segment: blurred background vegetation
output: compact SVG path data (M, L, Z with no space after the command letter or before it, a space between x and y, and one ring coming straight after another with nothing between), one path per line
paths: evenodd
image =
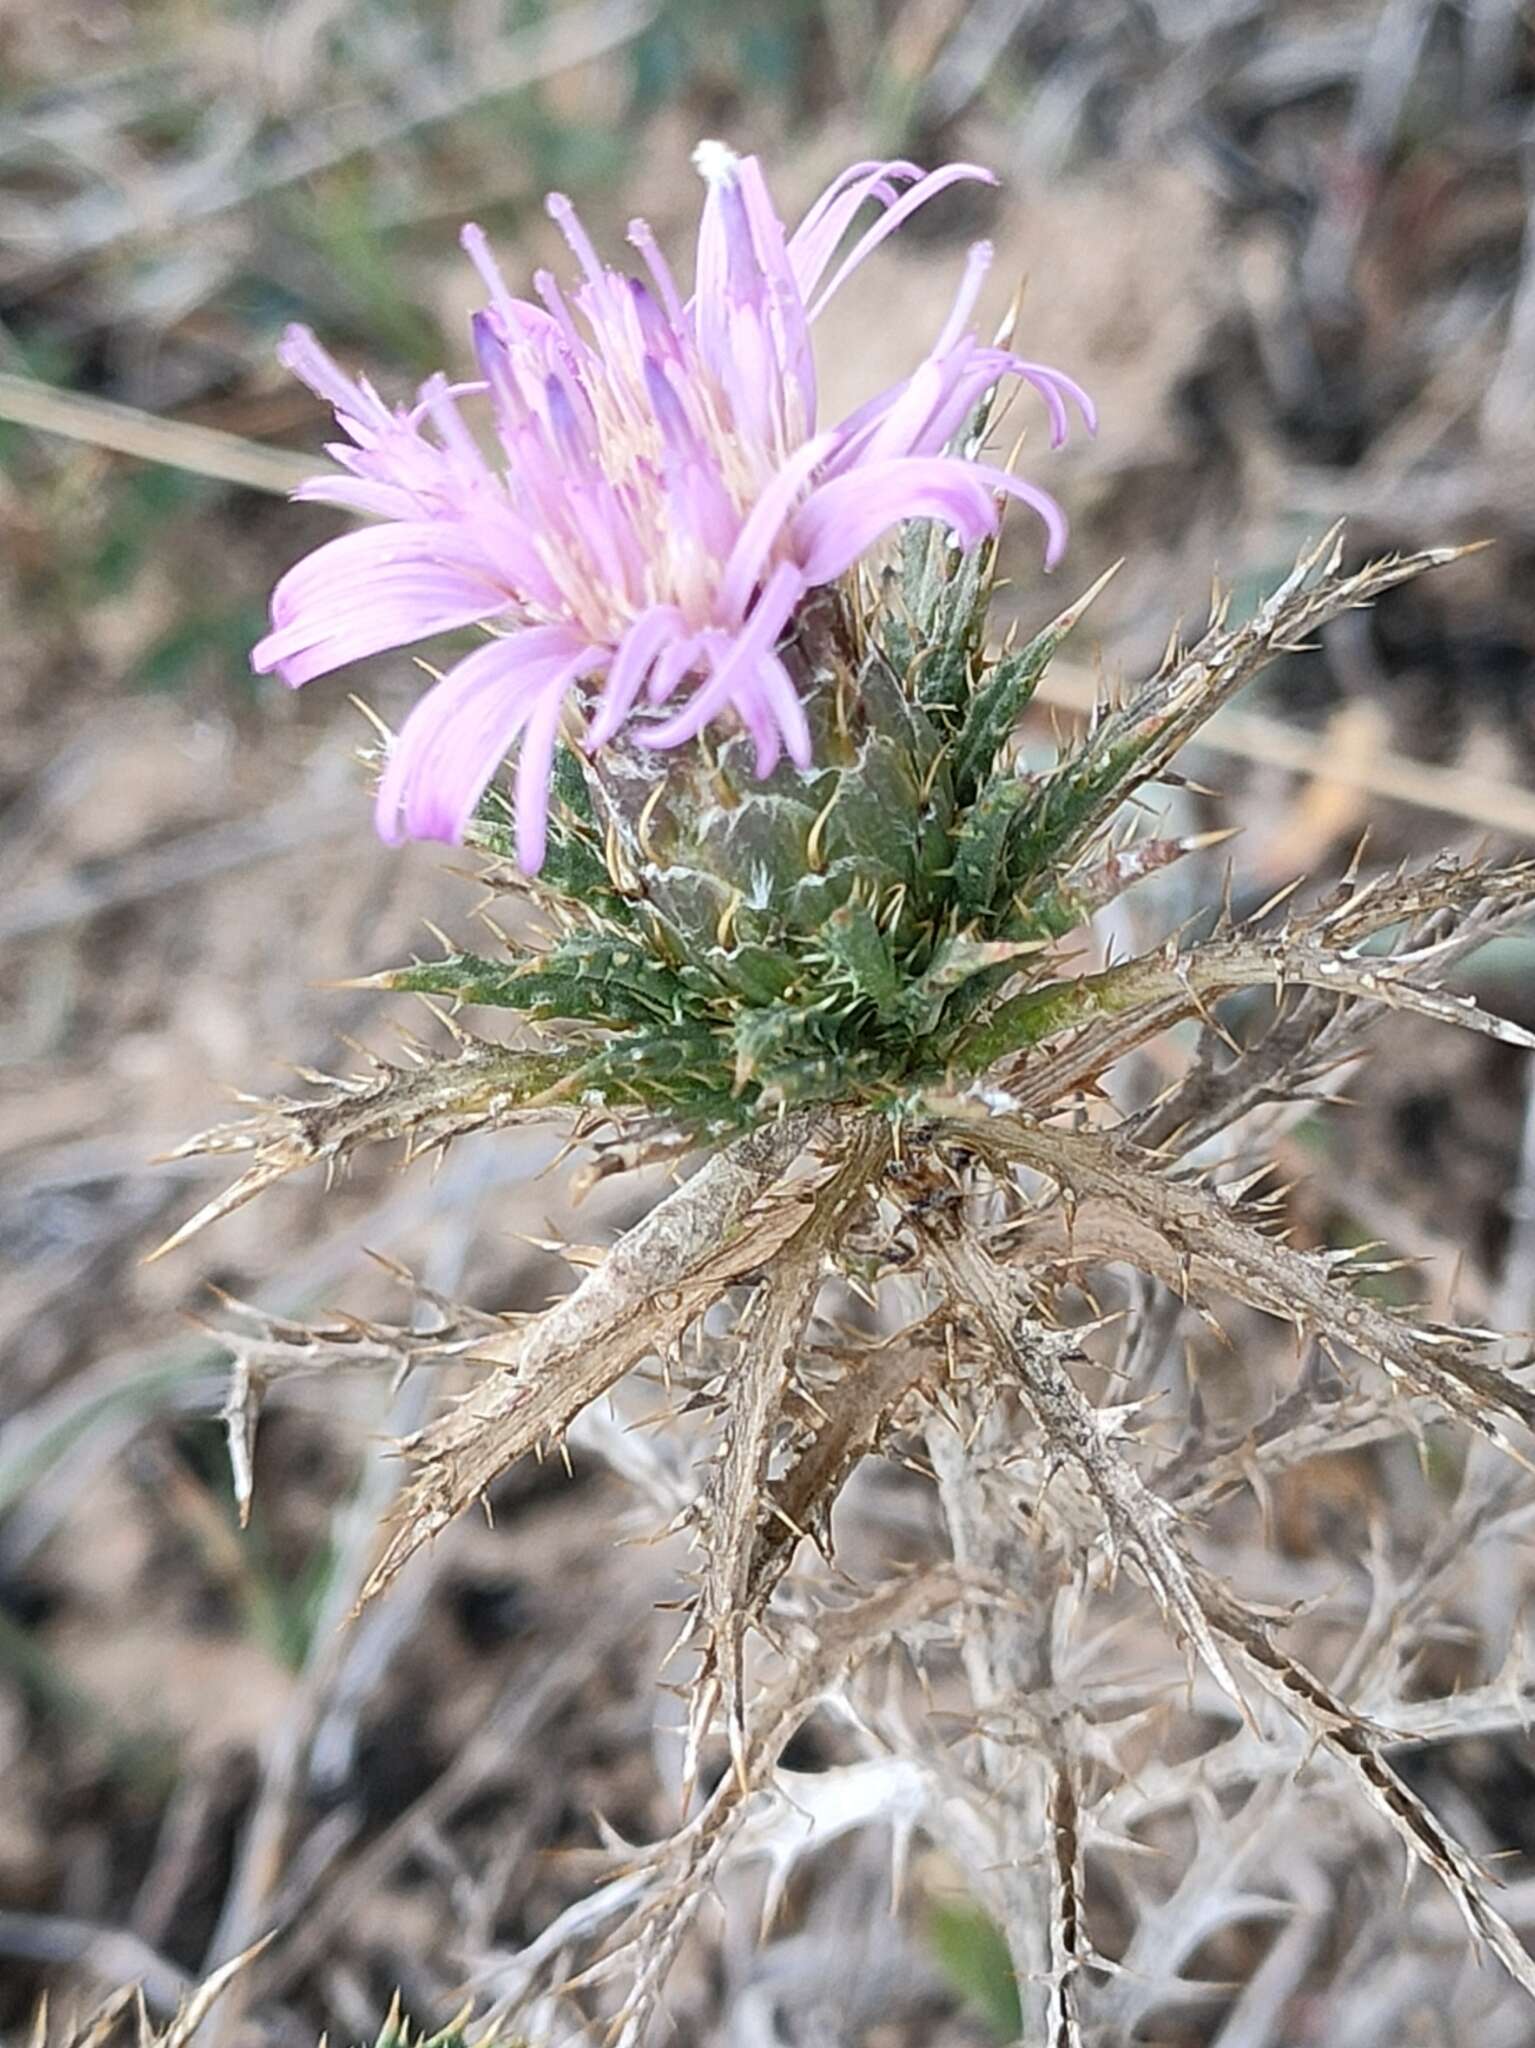
M252 1982L263 2038L373 2037L396 1983L419 2025L441 2025L483 1958L538 1933L596 1867L593 1809L642 1837L667 1794L651 1709L667 1554L613 1551L624 1492L601 1460L505 1483L495 1529L462 1529L360 1630L337 1630L397 1472L378 1444L422 1415L433 1387L285 1382L262 1430L255 1528L238 1536L218 1410L224 1387L209 1282L282 1313L399 1308L381 1253L494 1311L537 1305L562 1276L542 1241L568 1222L542 1141L507 1136L428 1173L285 1191L162 1267L140 1258L207 1191L206 1162L148 1163L219 1113L221 1090L282 1086L286 1062L332 1067L377 1008L321 985L389 963L474 901L439 850L377 848L353 749L368 736L339 681L291 696L246 669L273 576L335 523L273 495L326 436L322 409L273 365L276 334L297 317L393 392L465 356L474 285L455 243L463 219L484 222L512 279L562 258L541 195L568 190L607 249L640 212L684 264L698 196L688 157L703 134L759 151L790 216L852 157L976 158L1002 173L999 194L953 191L840 297L819 334L829 415L898 375L940 321L968 239L995 239L993 315L1023 279L1022 347L1079 375L1104 414L1095 446L1023 458L1069 504L1076 539L1052 589L1019 531L1009 603L1035 623L1120 555L1127 563L1094 616L1108 674L1152 661L1176 617L1200 618L1216 566L1245 594L1286 569L1300 540L1348 513L1353 552L1488 537L1499 546L1335 633L1212 731L1209 816L1243 825L1236 886L1251 902L1372 835L1372 858L1535 837L1535 234L1530 225L1535 58L1527 9L1508 0L1271 0L0 0L0 1113L0 2026L21 2027L44 1988L84 2000L138 1975L154 2010L270 1924L285 1928ZM1506 1276L1524 1214L1524 1073L1507 1049L1396 1025L1353 1118L1309 1133L1291 1226L1316 1241L1380 1237L1444 1255L1429 1283L1529 1316ZM796 1913L833 1933L850 2040L987 2041L1006 2029L1009 1989L951 1871L895 1957L836 1888ZM355 685L394 718L417 681L408 660L374 663ZM1498 1008L1535 1024L1522 954L1486 958ZM688 2010L705 2033L750 1960L727 1954ZM1053 679L1058 718L1092 701L1092 659ZM1497 1797L1527 1810L1525 1760L1500 1758ZM1166 2041L1213 2039L1206 2006Z

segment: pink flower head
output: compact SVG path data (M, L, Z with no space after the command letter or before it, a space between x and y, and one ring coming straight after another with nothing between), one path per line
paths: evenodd
M811 326L826 303L878 245L936 193L961 180L994 181L986 170L960 163L926 174L905 161L857 163L832 182L791 236L774 210L757 161L706 142L695 158L707 184L691 298L684 300L647 225L629 229L647 278L604 268L567 199L547 202L585 276L568 296L547 272L535 276L536 303L512 297L477 226L462 235L490 299L473 324L481 381L456 387L434 376L410 409L389 407L366 380L348 378L303 327L287 331L281 360L332 406L347 439L329 449L340 467L297 492L370 515L377 522L322 545L281 578L253 665L296 686L346 663L455 628L481 623L494 637L459 662L421 699L392 745L376 803L381 836L460 840L490 778L515 744L518 858L533 873L544 859L551 757L568 702L579 700L593 749L628 727L645 746L674 747L730 715L752 735L760 775L783 755L811 766L805 711L777 649L807 591L837 579L891 528L913 517L943 521L967 547L996 532L1003 497L1019 498L1044 521L1048 567L1065 547L1065 520L1053 498L1002 469L945 452L981 397L1006 376L1028 382L1045 402L1055 446L1066 434L1069 400L1093 426L1092 405L1071 378L977 341L967 327L992 255L985 242L971 248L956 300L929 353L911 374L829 430L818 431ZM459 412L463 397L488 398L496 444L488 460ZM871 203L878 214L832 268L853 220Z

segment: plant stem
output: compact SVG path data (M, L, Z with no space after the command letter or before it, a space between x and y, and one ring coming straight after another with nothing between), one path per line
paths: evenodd
M925 1434L955 1561L964 1572L1006 1589L1007 1599L972 1610L966 1618L961 1648L977 1716L991 1729L1022 1723L1012 1740L990 1731L980 1739L978 1768L989 1799L1000 1852L993 1891L1019 1986L1023 2043L1048 2041L1054 1998L1050 1934L1051 1892L1045 1848L1051 1771L1043 1748L1030 1742L1027 1703L1048 1692L1052 1681L1050 1613L1056 1582L1054 1563L1001 1494L999 1462L1014 1439L999 1400L980 1418L960 1412L959 1423L934 1415Z

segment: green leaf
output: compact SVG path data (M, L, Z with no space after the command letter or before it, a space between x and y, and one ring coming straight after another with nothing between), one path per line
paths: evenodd
M635 922L634 905L617 891L603 856L584 775L577 760L568 748L561 746L556 755L546 857L541 871L527 883L530 894L556 897L597 911L611 922L631 928ZM517 860L514 813L509 798L493 784L483 798L466 835L466 843L514 867Z
M974 796L991 773L998 754L1010 736L1056 651L1116 572L1116 563L1022 648L994 663L974 692L955 748L954 784L961 801Z
M1032 804L1034 793L1032 781L1011 775L992 780L962 818L953 844L952 887L957 914L966 921L987 917L1008 898L1008 843L1018 820Z
M1022 2027L1022 2009L1015 1970L1004 1936L990 1917L970 1901L936 1901L929 1915L929 1939L940 1968L957 1994L991 2027L1000 2042L1016 2042Z
M538 1022L554 1018L600 1025L671 1024L681 1021L694 1006L681 981L630 938L587 933L568 934L551 952L533 958L503 963L465 952L395 970L380 978L382 985L397 991L444 996L463 1003L510 1009Z
M961 797L973 796L990 774L998 753L1011 735L1063 637L1052 625L1022 648L992 664L973 695L954 753L954 782Z
M824 938L827 954L846 979L856 997L870 1001L881 1016L893 1010L900 997L901 986L889 941L866 904L855 900L838 908L827 921Z
M917 1034L932 1032L946 1007L950 1014L945 1020L952 1024L955 1005L948 1000L962 991L982 997L1009 979L1019 959L1040 950L1041 941L982 940L960 935L942 943L925 973L905 988L901 1006L903 1018Z

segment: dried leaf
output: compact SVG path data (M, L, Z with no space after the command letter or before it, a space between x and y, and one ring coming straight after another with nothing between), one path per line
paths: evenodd
M1418 1394L1427 1395L1504 1449L1512 1449L1497 1416L1535 1428L1535 1391L1477 1352L1473 1337L1414 1323L1340 1285L1325 1257L1297 1251L1234 1213L1219 1196L1193 1182L1166 1178L1154 1160L1121 1141L1084 1131L1064 1132L1008 1116L955 1126L966 1142L1029 1165L1054 1181L1072 1201L1100 1200L1122 1220L1118 1251L1178 1291L1205 1300L1228 1295L1351 1350Z
M403 1444L414 1469L397 1525L363 1590L364 1601L383 1590L418 1547L441 1530L520 1456L555 1440L572 1417L647 1356L666 1353L698 1315L792 1240L814 1210L813 1190L801 1183L773 1184L822 1124L806 1111L752 1134L715 1156L631 1229L569 1295L513 1336L487 1344L478 1356L499 1367L452 1412Z
M816 1189L811 1213L765 1273L761 1287L742 1320L724 1441L712 1468L700 1510L707 1551L699 1605L708 1636L697 1682L692 1749L701 1737L716 1677L724 1682L733 1750L738 1762L744 1753L744 1694L741 1665L744 1636L751 1616L750 1579L770 1456L783 1414L788 1383L822 1280L827 1252L845 1227L849 1205L860 1198L890 1149L889 1126L867 1121L856 1128L834 1173Z
M352 1078L317 1077L325 1091L310 1101L278 1098L237 1122L217 1126L182 1143L169 1158L254 1153L254 1163L228 1188L209 1201L148 1256L160 1259L285 1176L315 1164L334 1174L361 1146L404 1139L411 1158L447 1146L454 1138L540 1114L564 1072L564 1064L546 1050L517 1049L469 1039L453 1056L427 1055L413 1068L397 1068L376 1060L370 1073Z

